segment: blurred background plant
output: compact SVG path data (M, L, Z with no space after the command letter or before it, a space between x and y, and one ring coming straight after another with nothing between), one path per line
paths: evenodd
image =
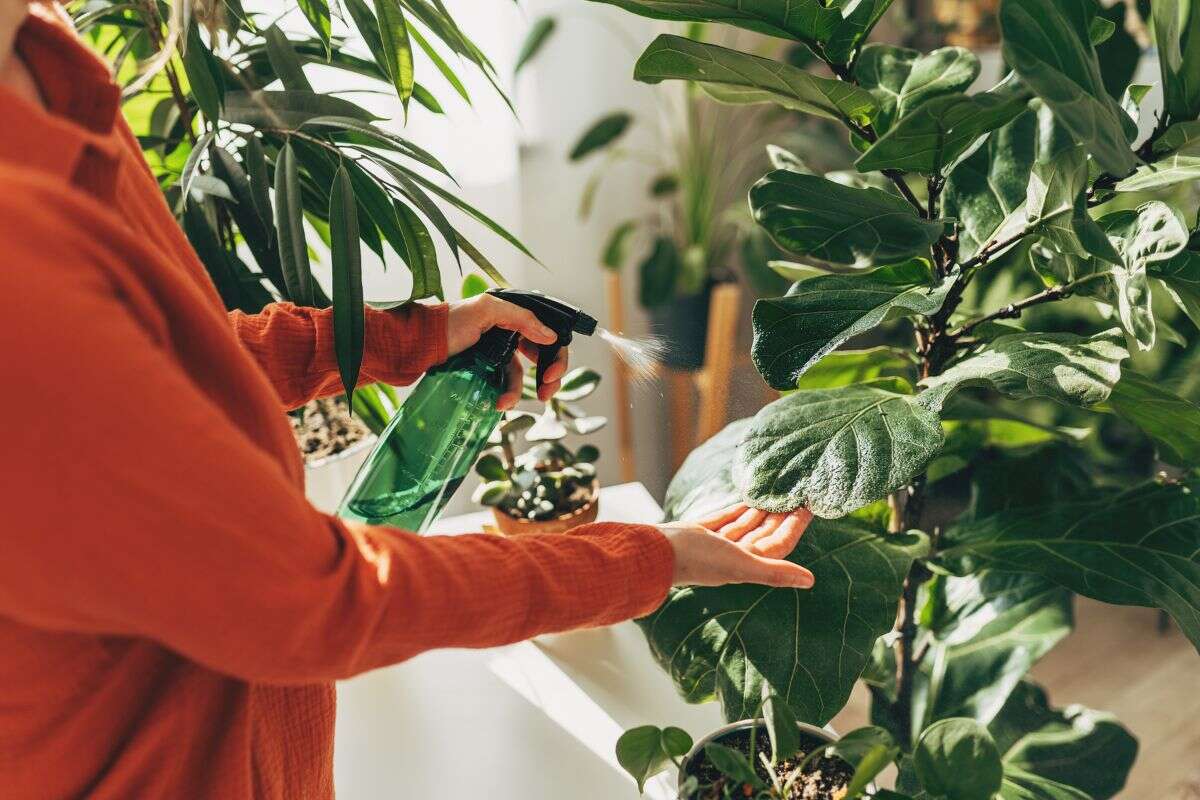
M427 298L443 298L439 239L460 268L466 259L499 285L505 279L467 235L449 220L445 209L454 208L528 255L516 237L462 199L449 172L437 158L399 133L405 120L386 121L343 94L380 95L398 100L406 118L413 103L436 115L442 113L441 100L423 84L419 68L434 71L464 102L471 102L461 71L477 71L503 96L495 68L438 0L353 0L332 4L319 0L255 9L236 0L168 4L151 0L89 0L68 5L77 28L110 61L119 82L126 87L123 111L166 198L229 308L254 313L277 299L317 308L333 306L337 360L342 382L361 421L378 433L397 402L388 389L377 386L355 388L362 358L364 325L361 249L364 245L387 263L402 262L412 275L412 294L378 304L387 307ZM318 458L353 443L366 429L349 419L346 398L309 406L319 421L305 423L303 409L294 421L303 450ZM305 69L312 64L338 72L339 92L316 91ZM313 430L331 427L346 434L316 435ZM355 30L362 49L345 44Z

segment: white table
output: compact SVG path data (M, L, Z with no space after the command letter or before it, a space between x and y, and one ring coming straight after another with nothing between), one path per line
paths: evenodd
M621 730L638 724L679 725L698 738L722 723L717 705L690 706L680 700L668 678L654 663L640 631L631 622L609 628L545 637L532 642L484 651L439 650L340 684L334 776L339 800L393 800L488 798L494 800L634 800L637 787L616 763L613 748ZM602 489L600 520L650 521L659 519L662 511L642 485L634 483ZM491 517L484 513L442 520L434 530L447 533L476 530ZM651 800L674 798L666 775L646 788Z

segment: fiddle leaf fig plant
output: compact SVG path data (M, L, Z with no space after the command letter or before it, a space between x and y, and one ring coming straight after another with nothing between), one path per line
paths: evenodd
M641 624L655 656L688 701L718 700L730 721L760 714L766 694L801 721L822 726L841 710L857 680L870 688L874 728L846 735L880 745L841 797L981 799L1117 797L1136 756L1137 740L1111 716L1077 706L1057 709L1026 672L1071 631L1074 593L1107 603L1157 607L1200 649L1199 406L1141 371L1167 347L1189 346L1176 320L1200 321L1197 194L1180 190L1200 178L1194 32L1200 29L1200 7L1176 0L1149 1L1166 103L1150 108L1146 86L1128 84L1139 55L1096 0L999 0L997 15L1006 74L980 89L980 60L961 46L924 52L866 40L889 0L765 0L739 4L707 0L598 0L653 19L733 25L813 52L809 72L785 62L667 34L653 41L635 68L636 80L684 80L728 104L770 104L839 121L856 153L855 173L817 173L800 158L773 147L774 169L746 189L754 219L797 263L798 280L784 296L759 300L753 312L753 362L781 398L723 430L689 456L666 492L666 517L689 520L736 500L777 513L805 507L817 517L790 558L815 572L816 586L806 591L745 586L678 588ZM1113 424L1157 453L1157 468L1117 482L1095 429ZM883 761L899 766L894 788L870 786ZM724 797L691 781L684 797Z

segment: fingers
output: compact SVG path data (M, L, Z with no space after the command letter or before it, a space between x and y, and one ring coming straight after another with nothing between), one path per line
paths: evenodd
M734 542L738 542L751 531L757 528L767 516L767 512L758 509L748 508L732 522L722 527L717 531L720 536Z
M714 532L719 530L724 526L734 521L749 508L743 503L739 502L725 507L697 521L698 524Z
M772 531L756 537L750 544L750 551L768 558L784 558L793 551L812 519L812 514L805 509L801 509L784 517Z
M569 348L561 348L558 353L554 362L547 368L545 373L542 377L542 382L538 389L538 399L546 403L561 387L561 380L568 370L569 362ZM533 364L537 363L539 355L539 348L537 344L523 339L518 346L519 351Z
M527 309L489 294L479 296L480 303L486 303L489 327L499 327L520 333L524 338L539 344L552 344L558 339L554 331L540 321L537 316Z
M782 588L811 589L815 582L813 574L807 569L791 562L757 556L747 553L741 582L753 583Z
M514 358L509 361L506 371L506 388L497 401L497 410L506 411L516 407L521 397L523 382L523 368L518 360Z

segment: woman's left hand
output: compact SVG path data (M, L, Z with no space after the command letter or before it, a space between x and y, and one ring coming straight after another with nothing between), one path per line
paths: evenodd
M537 363L538 345L553 344L557 339L556 334L527 309L486 293L466 300L449 304L448 355L453 356L474 345L487 330L497 327L516 332L522 337L517 349L532 363ZM568 367L568 349L562 348L553 364L547 368L537 392L538 399L544 402L549 400L558 390ZM497 402L497 409L506 410L515 407L521 396L523 381L523 366L518 358L513 358L509 364L505 390Z
M752 508L744 503L735 503L695 522L714 533L734 542L747 551L769 558L785 558L794 549L814 516L806 509L801 508L789 513L772 513Z

